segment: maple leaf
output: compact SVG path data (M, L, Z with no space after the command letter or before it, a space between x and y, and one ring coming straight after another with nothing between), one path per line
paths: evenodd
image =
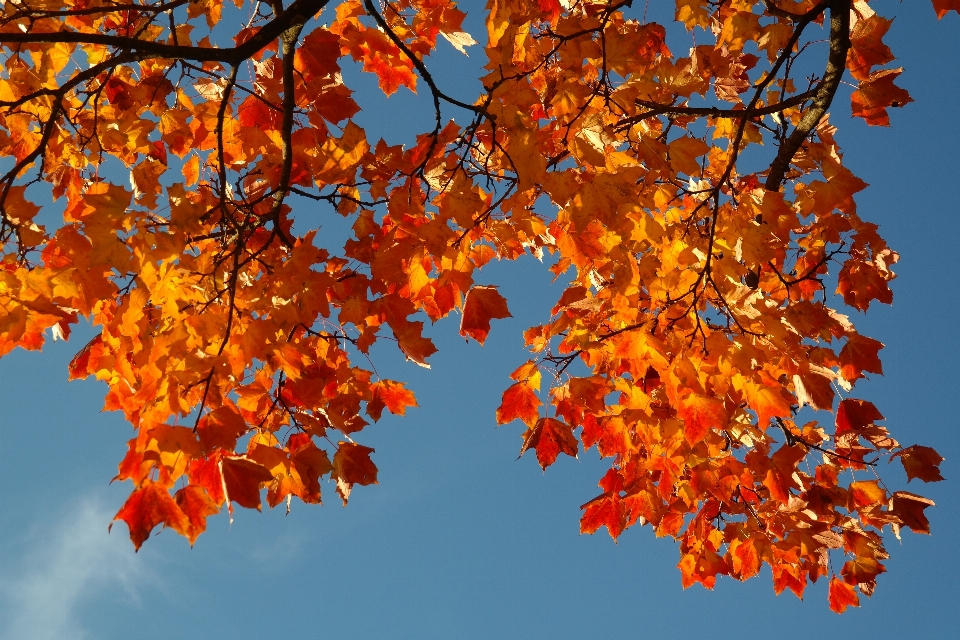
M603 493L580 507L584 511L580 523L580 532L590 534L594 533L601 527L605 526L612 538L616 540L625 528L627 515L624 502L616 491Z
M705 438L710 429L722 429L726 424L728 419L726 410L722 402L715 398L695 394L691 394L682 399L678 413L684 424L684 436L690 444L695 444Z
M541 402L532 388L525 382L518 382L510 387L503 393L502 402L496 413L497 424L506 424L516 419L520 419L530 427L534 426L538 420L539 416L538 408Z
M230 500L246 508L261 509L260 489L263 483L273 480L273 475L263 466L253 461L243 457L222 457L221 462L223 483L226 489L226 493Z
M858 20L853 29L850 36L851 47L848 53L847 66L855 79L860 80L869 78L872 66L882 65L891 62L894 58L890 49L881 41L893 21L874 14L864 19Z
M939 464L945 459L932 448L918 445L914 445L895 452L891 455L890 462L894 458L899 457L907 474L908 482L917 477L925 482L935 482L944 480L939 469Z
M933 6L936 12L938 19L940 19L952 10L960 14L960 1L956 0L933 0Z
M189 525L183 533L188 539L192 547L196 540L206 529L206 520L208 516L218 513L219 509L216 504L203 488L196 485L189 485L177 491L173 499L188 520Z
M181 509L165 487L149 481L131 494L119 512L115 515L114 520L123 520L128 526L131 539L137 551L157 524L163 524L188 537L194 530L192 521Z
M338 489L345 506L354 484L368 485L377 483L377 468L370 458L375 449L353 443L345 442L339 442L337 452L334 456L333 463L333 476L337 481Z
M247 425L241 414L233 407L225 404L203 417L198 421L196 430L199 435L201 444L205 450L209 451L219 447L229 451L236 447L237 439L247 431Z
M839 437L850 431L857 432L861 431L878 420L884 420L884 416L879 411L874 404L868 401L849 398L842 400L837 408L836 419L836 435Z
M850 585L835 576L830 579L828 597L831 610L837 613L842 613L849 607L859 607L859 599L856 593L854 585Z
M570 426L558 420L551 418L540 418L533 427L523 434L523 443L520 453L521 457L529 448L534 448L540 465L544 470L555 462L561 452L573 457L577 457L579 446Z
M909 492L899 491L893 493L892 500L893 505L892 512L901 521L902 525L911 528L915 533L930 534L929 522L924 511L928 507L935 506L934 501Z
M854 117L863 117L869 125L889 126L889 117L886 111L887 107L901 107L913 101L908 92L894 85L893 81L902 73L903 68L876 71L872 73L865 79L861 81L857 90L852 95L851 100Z
M877 354L884 345L878 341L854 333L849 337L841 352L839 357L842 377L849 382L854 382L863 377L864 371L882 375L882 364Z
M373 396L367 405L367 412L376 422L381 417L383 409L387 408L392 414L403 416L407 407L418 407L414 393L404 388L402 383L388 380L384 380L371 386L371 391Z
M512 317L507 307L507 303L494 286L474 286L467 294L460 326L460 335L472 337L482 345L490 332L490 320Z

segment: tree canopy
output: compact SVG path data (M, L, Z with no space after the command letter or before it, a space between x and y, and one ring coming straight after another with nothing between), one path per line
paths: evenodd
M597 497L582 506L581 532L606 529L614 539L636 523L679 541L683 585L713 586L719 574L745 581L769 564L777 594L830 575L829 606L839 613L872 593L886 557L882 530L929 533L926 497L888 487L875 470L879 460L900 460L909 480L939 481L941 456L929 446L899 444L876 405L850 396L859 380L882 372L878 341L859 333L842 306L864 312L875 302L891 304L896 253L857 211L853 196L868 185L846 168L828 114L841 83L852 83L851 113L871 125L889 126L889 110L912 102L883 38L891 23L861 0L677 0L673 24L648 22L644 7L613 0L489 0L484 35L463 31L464 14L452 0L344 1L6 0L0 20L3 72L0 82L0 239L0 356L17 347L36 351L86 317L100 332L71 361L71 378L94 376L108 385L105 409L122 411L136 431L116 477L134 487L119 513L138 549L159 524L195 541L214 513L262 504L320 503L322 479L331 479L345 505L354 487L378 482L373 449L360 443L368 423L417 405L412 390L375 372L376 344L387 340L420 367L437 351L424 326L458 314L461 334L483 344L494 320L510 316L507 300L480 275L485 263L534 255L563 285L563 294L523 336L532 356L508 380L495 421L525 424L520 454L532 450L542 468L592 447L611 462ZM402 147L371 139L352 119L361 110L341 71L354 62L373 75L386 96L409 89L429 96L435 124ZM487 56L479 98L439 84L429 70L441 38L460 51ZM320 201L352 222L353 237L336 246L295 216L294 199ZM939 17L960 7L955 0L933 0Z

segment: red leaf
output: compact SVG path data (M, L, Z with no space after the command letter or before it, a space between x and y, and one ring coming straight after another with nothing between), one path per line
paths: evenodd
M225 404L200 419L197 425L197 431L200 437L200 441L205 451L212 451L216 446L231 452L236 447L237 439L247 431L247 426L246 422L237 410L229 404Z
M884 417L874 405L867 401L856 399L844 399L839 405L836 416L836 436L838 437L848 432L858 432L863 430L868 426L879 420L884 420Z
M893 514L901 520L903 526L910 527L915 533L930 534L929 522L924 513L925 508L936 505L933 501L918 495L902 491L893 493Z
M134 546L138 550L157 524L168 526L183 535L188 536L191 525L190 521L164 487L148 481L145 485L133 492L119 512L115 516L114 520L122 520L127 523Z
M543 469L553 464L561 452L573 457L577 457L579 446L578 442L572 431L572 427L558 420L551 418L541 418L536 422L535 426L527 430L523 435L524 442L520 452L521 457L529 448L535 448L538 461Z
M626 526L626 512L623 502L618 493L604 493L580 507L584 512L581 518L580 533L594 534L601 526L606 526L612 538L616 540Z
M829 601L831 610L837 613L842 613L849 607L859 607L859 600L854 586L846 583L835 576L830 579L829 588Z
M944 480L938 467L944 459L932 448L919 445L914 445L894 453L890 458L900 457L908 477L908 482L917 477L925 482L935 482Z
M950 11L952 10L960 14L960 0L933 0L933 6L937 14L938 19L940 19Z
M101 355L104 349L104 345L102 335L97 335L86 344L74 357L68 365L69 380L84 378L94 372L89 369L91 363L91 358L96 358Z
M218 453L205 459L191 461L188 470L188 477L192 485L197 485L205 489L207 493L218 507L226 500L223 492L224 480L220 470L220 454Z
M244 100L238 107L238 119L241 125L249 127L256 127L264 131L277 129L283 114L278 109L274 108L261 97L251 95Z
M681 400L678 409L678 414L684 424L684 435L687 441L692 445L697 443L704 439L711 428L722 429L727 423L728 417L722 401L715 398L691 394Z
M372 399L368 402L366 412L376 421L380 420L384 407L393 414L403 416L407 407L418 407L414 394L404 387L402 383L389 380L384 380L371 385Z
M219 512L217 505L204 489L197 485L188 485L177 492L174 497L176 503L187 518L189 522L185 535L192 546L199 535L206 530L206 518Z
M530 427L536 424L539 417L538 407L542 403L531 387L524 382L518 382L507 389L502 396L502 402L496 413L498 424L506 424L516 419L520 419Z
M222 457L222 474L226 487L229 499L243 507L261 509L260 490L262 483L272 481L273 477L267 469L261 465L245 458L237 457Z
M482 345L489 334L490 328L490 320L494 318L499 319L512 317L507 307L506 300L502 297L494 286L474 286L467 295L460 327L460 335L472 337Z
M377 468L370 458L375 449L354 443L338 442L338 449L333 460L333 476L337 481L338 489L345 506L354 484L359 484L363 486L377 483Z
M155 141L151 143L151 148L147 156L157 160L165 166L168 164L168 158L165 144L161 141Z
M882 365L877 353L885 346L881 342L854 333L848 339L839 356L841 374L846 381L853 382L864 377L864 371L882 375Z

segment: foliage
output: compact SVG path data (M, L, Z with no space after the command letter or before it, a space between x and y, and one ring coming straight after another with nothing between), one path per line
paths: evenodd
M363 365L377 340L393 340L406 358L423 367L436 349L423 327L460 310L460 333L483 344L495 319L511 315L496 286L477 284L477 271L491 260L534 255L567 285L546 321L524 333L533 358L516 370L495 417L526 424L521 453L532 449L543 467L593 447L612 462L597 497L582 506L581 532L606 529L614 539L637 522L680 542L682 584L713 586L719 574L747 580L769 564L776 592L796 592L830 572L829 604L838 613L872 592L887 556L880 533L887 526L928 534L927 498L888 489L873 469L881 458L901 460L910 480L938 481L940 456L927 446L900 447L873 403L846 397L860 378L881 373L880 342L860 334L834 301L865 312L873 301L891 303L896 254L857 212L853 196L867 185L845 168L827 113L844 78L853 78L852 113L872 125L889 125L889 109L910 103L883 37L891 23L860 0L678 0L669 39L695 36L689 52L667 48L668 31L626 0L489 0L484 91L473 103L454 97L434 80L427 63L441 36L462 53L475 44L453 0L309 0L223 3L213 0L6 0L0 23L5 68L0 83L0 149L8 160L0 182L3 252L0 274L0 356L16 347L39 350L47 330L64 339L82 316L100 331L72 360L70 377L94 376L108 385L105 409L122 411L136 430L115 479L132 481L134 491L119 513L138 548L158 524L195 540L224 505L260 509L262 487L269 505L321 502L321 478L332 479L344 504L355 486L378 482L371 448L353 441L369 422L417 405L411 390ZM350 119L360 110L340 73L347 57L375 75L386 96L405 88L429 93L436 124L407 148L374 141ZM327 203L352 221L354 236L342 247L321 246L316 230L294 234L291 193ZM48 229L34 200L42 181L64 209ZM848 558L839 571L831 570L830 551ZM130 175L130 189L108 178L122 171ZM933 0L939 16L957 3ZM814 412L836 412L824 426Z

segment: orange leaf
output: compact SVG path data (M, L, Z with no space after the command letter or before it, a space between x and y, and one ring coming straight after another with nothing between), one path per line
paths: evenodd
M836 292L842 295L845 303L859 310L864 311L868 309L871 302L877 300L885 304L892 304L893 294L887 281L892 278L890 270L880 269L876 264L864 261L854 260L847 260L838 275L838 284Z
M611 537L616 541L626 525L626 513L623 501L617 493L604 493L580 507L584 511L580 523L580 533L594 534L601 526L606 526Z
M376 422L380 419L384 407L394 414L403 416L407 407L418 407L414 394L404 387L402 383L389 380L384 380L371 385L372 397L368 402L366 411Z
M210 451L219 447L231 452L236 447L237 439L247 431L248 427L246 422L238 411L232 405L226 404L201 417L197 425L197 431L200 437L200 441L205 451Z
M521 457L530 447L535 448L538 461L543 469L553 464L561 452L576 458L580 447L572 431L572 427L558 420L551 418L540 418L533 427L523 434L524 441L520 453Z
M138 550L156 525L161 524L170 527L182 535L189 536L191 529L191 522L165 488L148 480L144 485L133 492L119 512L115 515L114 520L122 520L127 523L134 546Z
M197 485L188 485L177 492L174 497L176 503L187 518L189 523L185 533L181 532L186 536L192 546L199 535L205 531L207 517L218 513L219 509L216 504L203 488Z
M788 504L791 497L791 489L801 489L795 478L798 463L806 457L806 449L800 445L783 445L770 459L770 467L762 483L770 490L771 497L783 504Z
M512 317L507 307L506 300L500 295L495 286L474 286L467 295L460 327L460 335L472 337L482 345L490 331L490 320L494 318L499 319Z
M831 610L837 613L842 613L849 607L859 607L859 599L856 593L854 586L846 583L835 576L830 579L828 597Z
M758 417L758 425L761 429L766 428L773 417L789 417L791 413L791 403L785 396L780 387L771 387L763 385L747 385L747 392L750 408L756 412Z
M886 64L894 59L891 50L882 42L882 38L888 30L892 21L875 14L857 22L851 32L850 39L851 47L848 52L847 64L852 76L858 80L868 79L872 67Z
M538 408L541 402L532 388L522 381L511 386L503 393L502 402L496 413L498 424L506 424L516 419L520 419L530 427L535 425L539 417L539 412Z
M103 341L102 335L97 335L86 344L74 357L68 365L68 379L72 380L84 378L96 371L90 369L92 359L95 362L102 354L105 348Z
M199 178L199 169L200 171L199 158L197 155L193 155L188 161L184 163L182 169L186 186L191 186L197 183Z
M849 492L850 502L847 506L849 510L857 510L880 504L885 503L887 495L885 490L879 486L879 481L873 480L871 481L862 481L850 483Z
M678 414L684 425L684 435L688 443L692 445L697 443L704 439L710 429L723 429L729 420L727 412L722 401L717 399L692 393L681 399L678 409Z
M864 118L869 125L880 126L889 126L889 117L886 111L887 107L901 107L913 101L907 91L894 85L893 81L903 72L902 68L875 71L866 79L861 81L858 89L851 96L853 116Z
M398 341L399 348L408 359L425 368L430 368L425 360L438 350L431 340L422 336L423 322L409 322L405 324L396 323L393 327L394 334Z

